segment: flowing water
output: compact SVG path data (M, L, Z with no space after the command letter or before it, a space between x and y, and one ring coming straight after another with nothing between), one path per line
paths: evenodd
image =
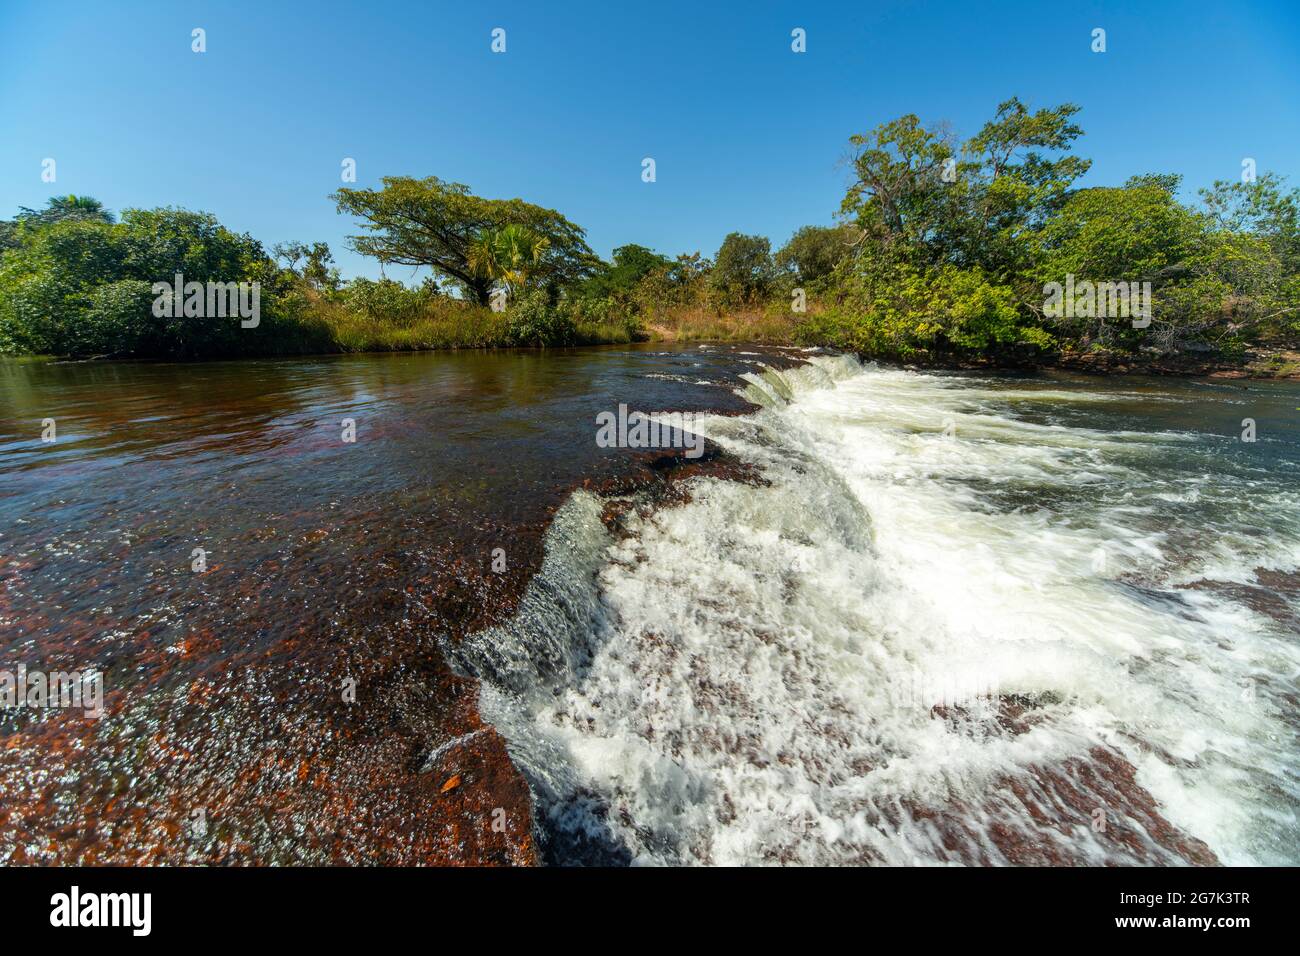
M0 616L8 658L105 667L113 714L99 724L5 716L0 795L24 811L0 819L0 851L10 860L404 862L466 852L459 820L501 804L499 775L471 779L463 742L482 739L468 690L438 660L479 679L477 705L527 779L542 857L553 863L1295 863L1300 860L1297 689L1300 660L1300 391L1296 384L917 373L864 366L845 356L695 346L488 354L395 356L197 365L6 366L0 385ZM623 402L645 410L712 409L696 428L750 475L681 477L674 489L584 481L619 472L631 453L595 446L595 414ZM196 805L212 808L214 835L173 855L150 820L183 817ZM362 707L338 703L338 679L361 674ZM504 546L514 578L489 572L491 550ZM214 555L205 575L188 567L198 544ZM59 422L59 442L38 441L43 418ZM358 442L340 439L342 418L356 420ZM466 780L448 796L439 783L462 769Z
M850 358L818 356L799 369L746 374L742 392L762 408L753 416L709 418L702 432L763 471L766 486L696 478L687 504L633 509L617 535L609 533L593 496L575 494L550 529L546 564L515 620L479 635L462 648L467 667L492 676L482 691L484 715L504 730L538 797L551 857L561 862L697 863L1180 862L1163 820L1203 843L1224 863L1295 863L1299 854L1296 677L1300 670L1300 431L1296 425L1300 390L1288 385L937 375L863 367ZM1256 420L1256 442L1241 441L1243 418Z

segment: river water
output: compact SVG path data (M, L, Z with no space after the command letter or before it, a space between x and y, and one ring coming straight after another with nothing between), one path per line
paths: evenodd
M38 792L25 818L0 828L10 853L36 830L56 844L25 859L156 859L159 831L137 821L214 806L215 831L180 860L398 862L463 846L464 835L413 843L398 831L464 823L469 806L375 824L375 815L426 796L406 785L480 726L447 702L463 698L497 729L527 784L540 857L552 863L1292 863L1300 861L1296 688L1300 665L1300 386L1282 383L921 373L864 366L849 357L722 346L658 346L532 354L382 356L204 365L4 366L0 423L0 615L10 658L104 665L115 715L91 730L17 720L0 784L9 798ZM669 495L660 483L592 481L630 470L630 452L596 447L594 416L623 402L644 410L711 410L696 428L748 475L686 474ZM362 765L386 788L358 796L370 823L339 837L341 779ZM361 673L384 691L363 713L321 703L340 676ZM484 808L507 783L485 771L478 782ZM43 772L41 748L57 746L59 780ZM210 550L208 572L191 571L193 547ZM507 553L511 574L490 573L494 548ZM38 440L43 418L59 423L57 443ZM179 748L191 756L168 763L154 747ZM342 419L356 421L357 442L342 438ZM320 736L352 740L321 752Z
M701 478L688 504L632 511L620 536L610 537L590 496L572 498L549 535L547 565L519 618L465 645L499 679L484 688L484 715L502 728L540 796L553 854L562 859L661 863L1204 862L1166 834L1153 811L1229 864L1297 861L1296 685L1300 602L1300 451L1295 386L1150 380L932 375L863 367L848 357L814 357L799 370L745 374L744 392L763 409L750 417L708 419L701 431L763 471L767 487ZM1256 419L1256 442L1241 441L1242 419Z

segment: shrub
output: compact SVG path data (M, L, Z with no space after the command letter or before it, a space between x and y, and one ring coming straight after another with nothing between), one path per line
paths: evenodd
M414 289L387 278L376 281L363 278L352 280L343 293L343 301L349 308L375 319L401 325L409 324L421 316L439 294L436 284L429 281Z
M253 238L228 231L209 215L174 209L127 210L119 223L77 218L46 223L24 222L12 233L17 244L5 252L0 266L0 350L63 355L136 355L156 358L265 353L269 331L282 326L273 321L260 330L241 329L238 318L188 316L154 317L152 283L173 281L177 272L189 283L261 281L260 305L263 315L284 318L286 305L278 299L287 290L276 269Z
M1012 288L991 282L978 268L960 268L949 265L929 269L898 262L890 264L869 264L856 271L849 280L844 300L800 324L795 336L802 342L825 344L865 354L901 360L915 360L1017 349L1045 350L1054 347L1054 340L1042 329L1022 319Z
M571 311L567 309L557 308L545 290L534 290L521 294L507 310L507 323L508 336L513 343L520 345L563 346L577 344L577 331Z

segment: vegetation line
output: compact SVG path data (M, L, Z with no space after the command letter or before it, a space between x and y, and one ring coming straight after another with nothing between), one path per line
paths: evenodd
M587 246L584 230L559 213L518 199L489 199L436 177L385 177L380 188L341 188L330 198L361 226L351 245L382 264L427 267L431 275L416 288L385 278L342 281L327 244L288 243L266 251L255 238L227 230L212 215L175 208L125 210L119 220L89 197L61 197L0 224L0 353L70 356L198 358L368 351L599 344L649 339L746 341L831 346L879 359L930 365L1071 363L1113 368L1245 363L1263 353L1275 374L1300 371L1300 266L1300 193L1273 174L1243 171L1242 181L1217 181L1191 205L1180 200L1178 175L1139 174L1120 187L1075 187L1090 163L1071 151L1080 133L1072 104L1034 111L1013 97L965 143L909 114L851 139L853 177L834 225L803 227L774 255L768 238L731 232L711 259L695 252L670 258L638 244L622 245L604 262ZM189 285L253 283L261 296L256 322L216 317L182 290L160 315L158 285L178 275Z

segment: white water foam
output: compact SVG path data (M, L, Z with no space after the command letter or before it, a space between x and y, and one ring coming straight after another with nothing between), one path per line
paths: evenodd
M1296 740L1290 713L1300 650L1288 627L1217 591L1177 587L1205 577L1238 582L1260 565L1294 571L1300 556L1300 503L1275 488L1265 507L1288 517L1266 541L1228 514L1193 546L1160 523L1170 487L1150 481L1149 468L1197 443L1189 432L1108 430L1030 421L1010 409L1108 401L1110 394L1086 390L992 387L977 380L865 368L850 358L816 356L797 369L746 374L745 393L764 408L752 416L708 418L700 430L739 458L760 466L769 486L694 478L686 505L637 509L617 540L600 523L601 501L580 492L561 511L548 536L546 566L530 587L517 620L470 638L459 651L466 667L483 677L482 710L504 733L533 787L549 854L558 861L615 859L652 864L1019 862L1183 862L1115 787L1079 785L1078 766L1096 747L1123 755L1165 819L1230 863L1296 863ZM1191 468L1179 495L1230 502L1242 491ZM999 696L1027 706L1028 724L1013 734L999 718ZM1072 802L1044 783L1043 768L1061 771L1085 795ZM1122 835L1098 833L1091 807Z

